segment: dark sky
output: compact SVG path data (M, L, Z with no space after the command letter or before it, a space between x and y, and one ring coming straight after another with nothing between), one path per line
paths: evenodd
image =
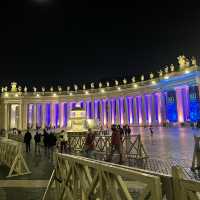
M180 54L199 56L200 48L200 7L190 1L180 3L173 1L148 2L143 0L137 1L112 1L80 1L76 0L70 1L46 0L8 1L1 5L0 10L1 23L0 42L0 85L8 84L9 82L14 80L24 85L57 85L61 84L66 87L69 83L82 83L100 80L111 80L118 77L122 79L124 76L130 77L134 74L140 74L152 71L157 71L166 64L177 63L176 57Z

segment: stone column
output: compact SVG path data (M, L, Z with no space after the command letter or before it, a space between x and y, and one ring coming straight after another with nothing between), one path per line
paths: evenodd
M134 125L138 125L138 121L137 110L137 102L136 97L133 97L133 106L132 104L133 108L134 122L133 123Z
M150 124L155 125L156 125L156 117L155 104L155 95L156 94L152 93L151 98L151 117L152 123Z
M59 104L59 125L61 129L64 125L64 104L65 103L61 102Z
M51 112L51 118L50 116L51 122L51 124L50 122L52 129L55 125L55 103L53 102L49 105L51 105L50 110L51 110L50 114Z
M111 110L110 102L111 104L110 99L107 99L108 111L108 127L111 127L111 113L112 115Z
M19 119L19 125L18 123L19 128L18 126L19 130L22 130L22 106L23 105L19 104L19 116L17 117L19 117L18 121Z
M27 107L28 109L28 104L26 103L24 103L22 109L23 109L22 113L22 117L23 121L22 119L23 122L22 129L25 130L27 129L27 125L28 119L27 121L28 111Z
M119 106L119 102L120 98L116 97L116 124L120 124L120 117Z
M146 117L146 108L145 95L142 95L142 124L144 125L148 124L145 122L147 122Z
M129 120L128 111L128 101L127 103L128 99L126 98L129 98L125 96L124 99L124 110L125 108L124 113L124 124L129 124Z
M183 103L182 92L182 88L178 88L180 87L176 88L176 101L177 107L178 121L180 123L184 122L184 112Z
M46 103L42 103L42 128L44 129L46 126Z
M6 102L4 105L4 129L7 130L8 130L8 105Z
M32 122L33 126L33 129L36 129L37 119L37 104L33 104L33 124Z
M99 106L100 104L99 108L100 106L100 112L99 110L100 114L100 122L103 127L104 122L103 124L103 114L102 103L102 99L99 100Z
M95 112L94 105L95 107L94 102L94 98L92 96L91 101L91 115L92 119L95 119Z

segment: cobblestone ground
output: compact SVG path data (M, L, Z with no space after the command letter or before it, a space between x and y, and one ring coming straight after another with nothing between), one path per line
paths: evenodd
M53 165L46 155L45 157L43 150L40 155L35 155L34 150L34 146L32 146L32 153L24 153L25 160L27 161L29 167L33 174L17 177L7 179L8 169L2 166L0 167L0 200L40 200L45 190L46 185L53 169ZM133 133L136 134L140 133L142 137L142 140L148 153L152 157L159 158L163 160L172 159L183 160L186 165L191 166L193 151L194 146L193 135L200 135L200 131L195 129L187 128L154 128L154 133L152 137L148 128L133 128ZM26 185L26 181L30 179L33 183L33 186L29 187L27 182L27 187L2 187L1 182L5 180L18 180ZM43 181L42 186L37 184L34 185L35 181L39 181Z

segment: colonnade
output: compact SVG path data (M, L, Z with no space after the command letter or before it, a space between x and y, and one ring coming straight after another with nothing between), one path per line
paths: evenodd
M25 129L28 127L34 128L39 127L60 127L62 128L67 127L70 111L78 102L86 111L86 119L97 119L103 127L109 127L113 124L118 124L122 125L127 124L135 126L154 125L161 125L165 122L174 123L195 122L200 120L200 107L199 88L197 85L191 86L184 85L186 86L177 87L164 91L166 90L150 93L127 95L120 95L108 97L109 96L102 96L96 97L88 95L87 99L78 100L75 98L69 101L66 97L66 101L62 100L62 101L58 98L49 97L41 99L30 98L30 99L20 103L4 104L4 111L5 115L4 126L7 129L15 127L21 129Z

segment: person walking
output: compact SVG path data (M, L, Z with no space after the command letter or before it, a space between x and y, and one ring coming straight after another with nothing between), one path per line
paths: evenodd
M41 137L41 133L40 135L38 128L34 137L35 143L35 153L37 153L37 151L40 155L40 147Z
M44 129L43 132L43 140L44 146L44 150L45 156L48 152L48 145L49 135L46 129Z
M153 129L151 125L149 128L151 136L153 136L154 132L153 133Z
M86 135L85 149L86 157L93 158L95 158L94 152L95 148L95 144L94 143L95 139L95 135L94 134L91 130L90 128L88 131L87 137Z
M24 142L26 145L26 152L30 152L31 148L30 150L30 144L32 137L31 133L29 131L29 129L28 129L24 136Z

